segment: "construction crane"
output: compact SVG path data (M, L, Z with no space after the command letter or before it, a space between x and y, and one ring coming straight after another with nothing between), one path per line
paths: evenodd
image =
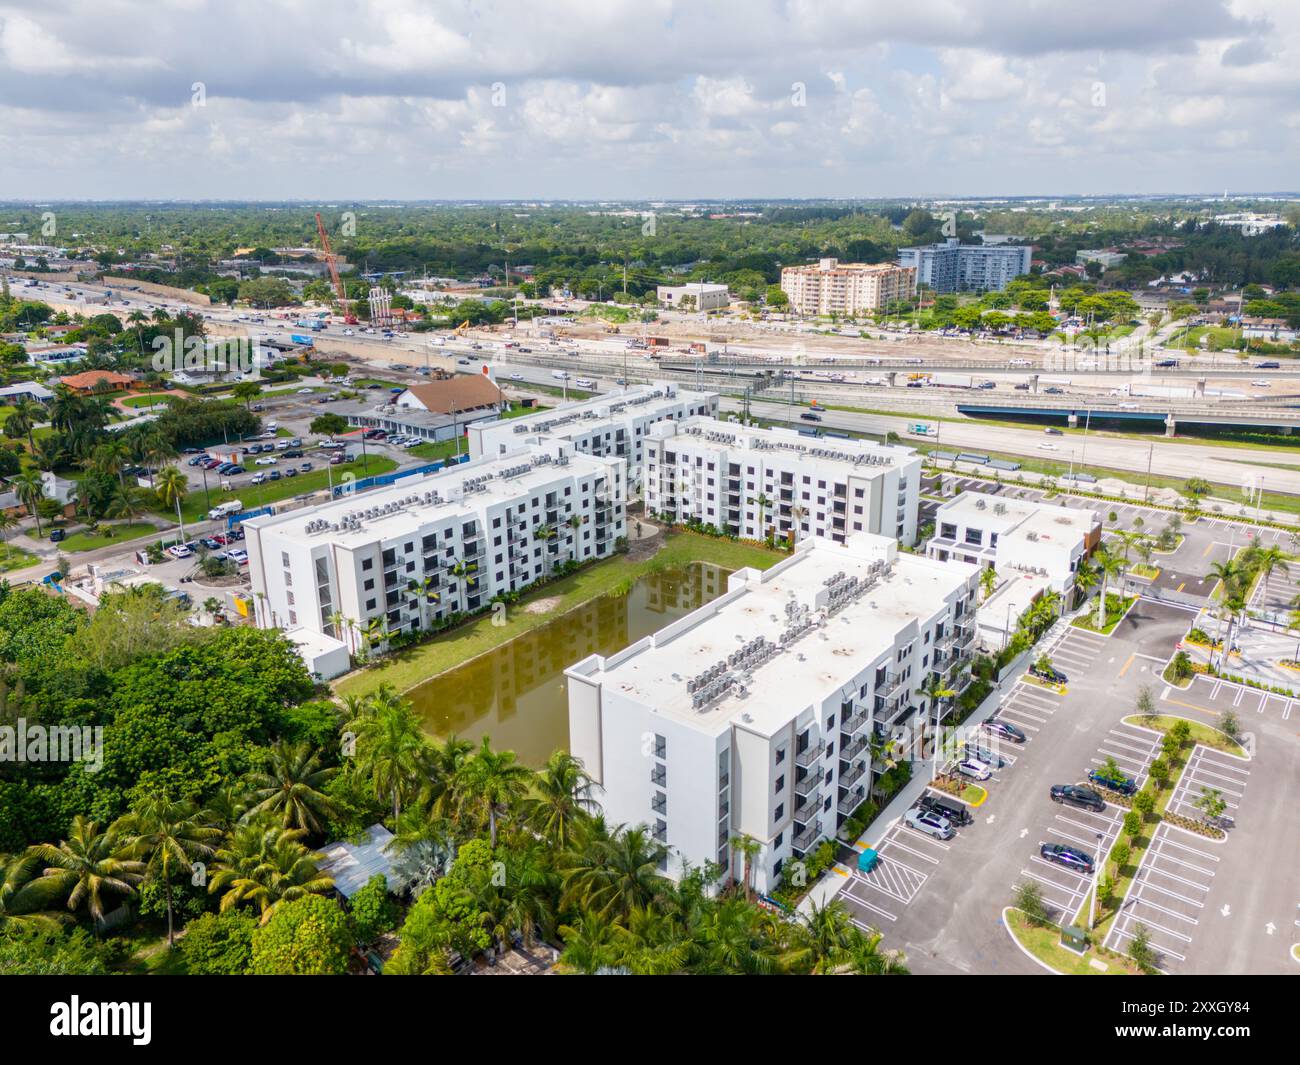
M337 266L337 258L334 254L319 211L315 216L321 245L345 323L351 325L358 323L358 319L350 311L345 289L340 277Z

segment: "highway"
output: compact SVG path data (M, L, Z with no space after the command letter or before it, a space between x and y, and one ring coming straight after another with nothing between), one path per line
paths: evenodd
M1154 474L1182 479L1200 476L1217 483L1241 486L1253 477L1269 490L1300 494L1300 451L1234 448L1186 441L1143 440L1092 433L1049 438L1039 429L996 426L973 420L939 422L940 436L926 442L956 449L994 451L1068 463L1102 466L1145 476L1149 459ZM558 346L526 336L522 322L517 337L535 350L536 359L502 349L502 332L477 331L468 338L448 338L445 347L431 347L428 333L388 340L359 330L346 337L337 325L313 336L322 353L338 352L382 366L400 364L468 371L457 359L468 358L474 370L485 363L496 368L498 379L508 386L510 373L518 373L527 380L554 386L548 366L566 364L572 377L595 376L606 389L620 376L637 382L667 375L688 384L695 374L688 371L669 374L627 349L625 337L584 338L575 345L580 357L562 356ZM1006 381L997 390L959 390L878 388L863 384L864 371L857 381L846 381L851 398L862 406L907 406L898 416L827 411L822 426L875 433L905 432L910 410L921 416L953 410L957 399L995 401L1007 396ZM158 306L194 311L194 306L129 292L114 292L118 300L111 306L62 299L66 286L83 298L103 294L101 286L55 284L17 293L85 314L111 311L121 315ZM203 309L214 334L246 333L257 339L286 340L297 328L265 311L249 321L249 313L216 307ZM1241 363L1215 367L1213 355L1190 359L1196 371L1241 377ZM787 418L788 404L775 401L755 401L750 408L761 417ZM828 391L842 391L829 381L803 381L796 398L805 399L805 388L829 403ZM955 358L924 360L924 370L978 365L965 353ZM991 372L997 366L1010 370L1005 348L980 365ZM1100 387L1135 375L1094 373L1088 377ZM891 360L901 360L899 344L854 345L858 348L882 347ZM1295 369L1278 372L1254 371L1261 379L1294 377ZM750 343L733 349L738 354L754 354L764 349ZM1143 406L1160 411L1169 405L1143 397ZM1067 398L1052 397L1065 404L1082 400L1072 387ZM727 397L722 407L738 411L740 401ZM1188 362L1185 355L1178 384L1185 386ZM809 350L799 357L811 363L822 361ZM853 356L842 352L834 357L846 364ZM1027 374L1038 368L1015 367L1016 372ZM1096 403L1100 398L1094 392L1086 401ZM962 350L973 351L979 346L968 343ZM777 352L780 362L791 356Z

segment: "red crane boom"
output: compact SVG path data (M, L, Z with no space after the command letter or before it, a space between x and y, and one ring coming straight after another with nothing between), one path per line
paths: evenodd
M345 290L337 268L337 258L334 254L319 211L315 216L322 249L337 296L342 314L346 324L357 324L357 317L350 312Z

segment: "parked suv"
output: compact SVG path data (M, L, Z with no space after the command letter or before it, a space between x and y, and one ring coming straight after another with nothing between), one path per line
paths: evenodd
M1088 779L1093 783L1099 786L1119 793L1128 796L1135 794L1138 789L1135 781L1121 773L1117 773L1109 776L1104 769L1094 769L1088 773Z
M966 807L958 803L940 798L927 792L920 799L917 805L922 811L932 813L943 818L955 826L964 826L973 823L973 817Z
M1076 785L1053 785L1050 789L1050 797L1055 802L1103 812L1105 808L1105 802L1101 795L1092 789Z
M1068 683L1068 676L1058 669L1051 666L1032 665L1028 672L1033 676L1050 683L1064 685Z

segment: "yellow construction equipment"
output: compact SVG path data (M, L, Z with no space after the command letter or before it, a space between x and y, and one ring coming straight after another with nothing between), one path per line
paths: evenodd
M465 320L455 329L455 334L458 336L463 336L470 326L470 320Z

